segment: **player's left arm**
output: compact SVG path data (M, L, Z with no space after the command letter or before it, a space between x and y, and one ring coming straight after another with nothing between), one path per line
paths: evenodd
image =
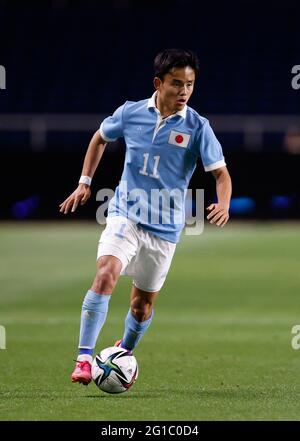
M211 224L215 223L217 226L224 227L229 219L229 213L230 201L232 192L232 188L231 179L228 171L226 166L211 171L216 180L216 188L218 203L213 203L206 209L210 211L207 217Z

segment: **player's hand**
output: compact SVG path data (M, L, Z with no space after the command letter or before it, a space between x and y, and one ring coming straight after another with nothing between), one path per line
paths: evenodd
M89 186L85 184L79 184L77 189L62 203L59 205L60 209L59 211L62 213L67 214L70 210L71 208L71 212L74 212L79 204L84 205L89 198L91 194L91 191Z
M217 203L214 203L207 207L207 208L210 212L207 217L211 224L215 224L214 223L218 226L223 227L225 226L229 219L229 208L228 208Z

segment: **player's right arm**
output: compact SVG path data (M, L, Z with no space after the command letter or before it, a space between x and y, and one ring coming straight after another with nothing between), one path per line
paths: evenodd
M89 144L85 157L81 175L86 176L92 178L100 161L106 146L107 142L103 140L98 129L93 136ZM67 214L69 211L74 212L79 204L83 206L89 198L91 194L90 185L80 183L74 192L66 199L59 205L61 213Z

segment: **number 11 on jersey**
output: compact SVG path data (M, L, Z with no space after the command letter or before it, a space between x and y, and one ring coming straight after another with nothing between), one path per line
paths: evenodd
M152 173L150 175L147 171L148 162L149 158L149 153L145 153L143 154L144 160L143 168L140 170L139 171L140 174L154 178L159 179L159 175L157 171L160 158L160 156L154 156L154 164Z

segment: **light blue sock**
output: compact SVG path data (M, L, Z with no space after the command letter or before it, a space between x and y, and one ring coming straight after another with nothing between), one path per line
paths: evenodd
M140 340L150 325L152 321L154 311L153 309L150 318L142 322L138 322L131 312L131 309L129 309L127 316L125 320L125 329L121 344L122 347L129 350L133 350L137 345Z
M79 347L79 353L81 354L85 353L91 355L96 344L97 339L102 327L105 322L107 314L109 302L111 295L109 294L98 294L93 291L89 289L83 301L82 308L80 328Z

